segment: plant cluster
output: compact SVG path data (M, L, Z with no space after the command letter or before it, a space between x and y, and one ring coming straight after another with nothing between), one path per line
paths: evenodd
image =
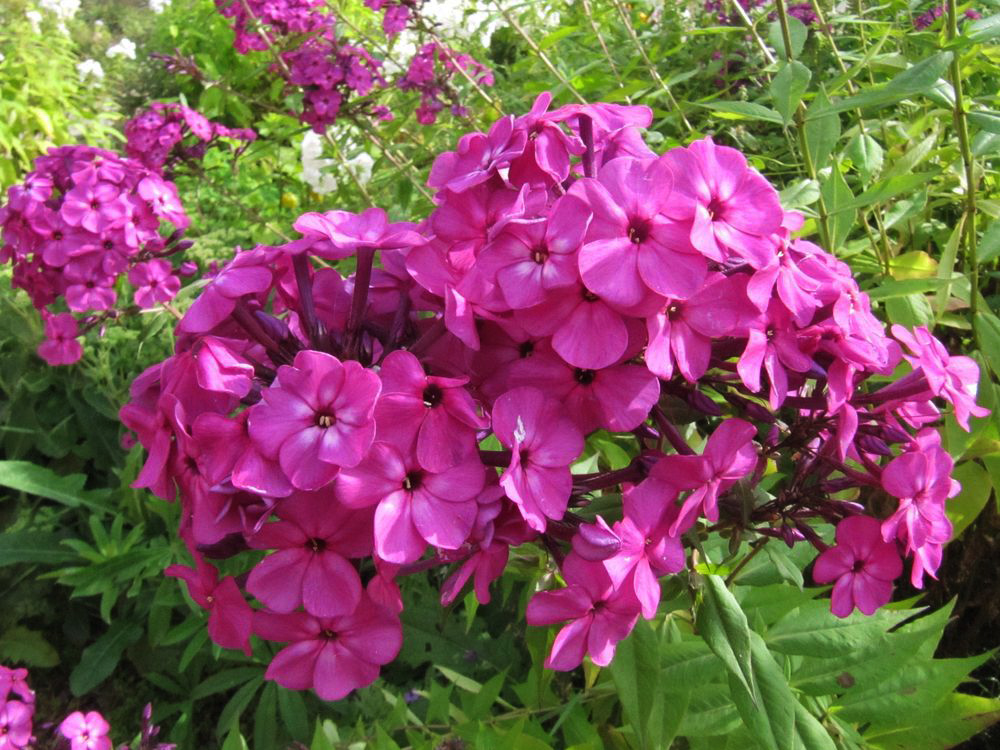
M682 571L709 531L809 543L821 551L814 578L834 584L832 608L842 618L856 608L869 615L888 601L907 556L914 587L935 573L951 530L943 502L958 489L937 432L925 426L941 418L935 399L952 406L961 425L987 412L974 403L978 369L968 357L951 357L925 329L884 331L846 265L812 243L792 236L802 217L782 209L776 191L737 150L703 139L656 156L641 136L652 115L644 106L572 105L549 111L550 95L542 94L528 114L497 120L487 133L471 132L435 161L428 180L437 206L421 224L389 223L383 211L306 213L294 224L302 239L240 252L210 281L179 323L176 354L140 375L120 416L150 454L135 485L182 504L181 532L196 566L171 568L209 615L209 633L220 646L250 650L250 635L288 644L270 661L267 677L332 701L370 683L401 647L399 576L455 564L440 593L449 604L471 578L480 603L506 566L510 548L533 540L547 549L567 586L535 594L526 610L529 625L563 623L546 664L572 670L586 656L605 666L639 617L654 618L661 600L660 577ZM597 429L634 441L636 458L622 469L574 475L572 467ZM222 577L208 558L230 558L250 549L271 554L240 557L240 572ZM883 521L870 502L880 490L896 498L896 509ZM837 523L837 543L830 548L813 527L816 522ZM701 416L687 428L671 414L681 403ZM776 482L764 482L769 466L796 464ZM349 276L334 266L349 257L357 264Z
M8 189L8 200L0 210L0 225L4 229L0 260L13 262L12 286L25 290L46 321L46 338L38 352L50 364L73 364L83 355L77 336L118 317L116 282L124 272L135 287L135 301L141 308L172 299L181 285L166 257L186 248L181 239L189 221L173 184L139 163L106 150L83 146L69 146L52 149L35 160L35 168L23 182ZM168 237L161 236L161 224L176 228ZM53 308L62 300L70 312L56 312Z

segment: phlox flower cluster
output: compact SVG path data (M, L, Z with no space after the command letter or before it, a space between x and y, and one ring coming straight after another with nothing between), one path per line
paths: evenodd
M434 162L427 184L435 193L435 210L419 224L391 223L381 209L303 214L293 225L301 239L239 252L207 285L179 323L175 354L137 377L120 417L149 453L136 484L182 506L181 532L195 563L170 569L208 613L208 632L220 646L251 650L251 635L285 644L266 671L279 684L333 700L371 682L401 647L399 577L447 565L440 600L452 603L469 582L482 603L518 546L531 542L548 551L566 586L534 594L525 614L532 625L563 623L547 663L558 670L575 668L586 655L603 666L640 617L653 618L661 601L660 579L686 570L686 534L724 528L820 549L815 579L834 583L833 612L872 611L886 602L906 557L916 586L935 571L950 530L943 504L958 489L933 424L947 405L962 425L986 412L974 402L978 372L970 358L951 357L927 329L885 331L845 264L796 234L804 218L782 209L776 190L738 151L705 138L658 156L642 138L653 117L649 108L601 104L551 107L544 93L529 112L467 135ZM634 459L624 469L573 473L597 429L629 443ZM605 518L586 511L596 493L621 491L621 510ZM877 519L864 502L887 492L898 504L889 518ZM812 528L815 520L838 524L833 548ZM765 493L758 483L772 462L781 472ZM336 269L350 257L352 274Z
M325 9L321 0L217 0L215 5L223 15L233 20L236 50L242 54L255 50L270 50L278 56L274 70L284 77L290 89L297 89L302 95L301 119L320 134L336 120L352 96L365 97L377 88L387 86L388 82L382 72L383 62L358 43L348 43L336 34L336 18ZM442 96L447 95L456 114L466 114L457 102L457 93L450 81L463 72L480 85L492 85L493 78L490 70L469 56L450 49L435 41L423 45L413 56L398 83L399 89L420 91L421 97L417 121L430 125L444 106ZM390 38L417 21L421 4L420 0L366 0L366 6L383 13L383 31ZM366 104L366 114L379 119L391 119L392 115L385 106Z
M935 22L946 14L946 9L945 5L938 5L930 7L924 12L920 14L913 19L913 25L915 29L920 30L930 28ZM982 18L981 13L974 9L970 8L965 10L963 14L964 18L971 20L976 20Z
M119 57L120 56L132 60L136 59L136 44L126 37L123 38L107 49L105 54L109 58Z
M256 140L256 132L247 128L232 128L210 120L195 110L182 104L173 102L152 102L150 106L133 117L125 126L126 143L125 152L128 157L141 163L147 168L161 174L174 168L180 163L200 161L208 148L218 144L220 138L232 139L248 143Z
M742 26L744 22L740 14L728 7L728 3L723 0L705 0L703 7L719 24L730 26ZM788 15L797 19L809 27L819 19L810 2L788 3L786 10ZM755 9L770 5L769 0L738 0L739 4L748 15ZM777 11L771 11L768 15L769 20L775 20L777 16Z
M28 670L23 668L9 668L0 664L0 750L27 750L35 745L36 739L33 726L36 705L34 692L28 685ZM98 711L74 711L65 717L54 730L62 738L58 747L67 747L71 750L112 750L113 745L109 735L111 726ZM160 728L151 724L152 706L148 703L143 710L140 741L134 750L175 750L175 744L155 742ZM129 750L129 746L121 745L118 750ZM41 728L52 726L42 723Z
M118 315L116 281L124 272L135 287L135 303L144 308L173 298L180 285L166 256L185 247L179 241L189 221L173 184L137 162L105 150L84 146L54 148L35 160L35 168L22 183L11 187L0 211L3 244L0 248L0 262L13 262L12 286L26 291L45 321L46 338L38 352L49 364L72 364L83 355L78 335ZM177 230L165 239L160 233L161 222L173 225ZM57 311L62 304L69 312Z

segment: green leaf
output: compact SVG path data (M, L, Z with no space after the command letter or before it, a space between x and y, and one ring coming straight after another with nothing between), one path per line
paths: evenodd
M936 274L938 267L937 261L926 252L917 250L907 252L890 259L890 272L893 278L900 280L926 279L931 280Z
M924 94L937 84L939 78L944 75L952 59L952 52L942 51L906 69L883 86L873 88L835 102L829 106L828 111L841 112L853 109L887 106L918 94Z
M965 25L963 32L963 36L975 43L982 43L990 40L1000 35L1000 14L996 14L988 17L978 19L970 24Z
M15 626L10 628L0 636L0 659L6 663L23 664L29 667L49 668L58 665L60 661L59 656L55 649L43 636L40 632L21 626Z
M228 734L220 750L249 750L246 741L239 731L238 726L234 726Z
M610 669L623 711L641 748L653 750L670 746L677 732L686 709L689 693L668 693L661 689L661 637L645 620L640 620L627 639L619 643Z
M139 640L143 634L143 628L138 624L125 620L116 620L110 627L107 632L83 651L80 662L73 670L70 676L70 689L74 695L81 696L95 688L114 671L125 649Z
M758 701L751 659L749 626L745 615L732 593L728 589L720 576L708 575L703 577L704 582L702 604L698 611L696 623L698 630L708 645L735 678L749 702L756 705Z
M227 691L237 686L254 680L262 675L262 668L255 666L237 667L214 673L198 684L191 693L191 697L196 700L221 692Z
M796 743L795 721L797 701L790 688L783 672L759 635L750 631L750 646L752 657L753 678L759 691L760 700L754 703L744 690L740 689L740 683L734 675L730 675L731 695L744 724L758 742L768 750L794 750Z
M787 186L779 195L782 206L788 210L812 205L820 198L819 182L815 180L805 178L796 181Z
M24 461L0 461L0 485L58 502L69 507L76 508L83 505L103 513L108 510L93 500L90 494L82 490L87 479L83 474L59 475L49 469Z
M854 201L854 197L838 167L835 163L829 177L821 184L821 191L829 217L831 251L835 252L843 246L849 234L855 225L856 208L851 205Z
M278 706L282 721L292 738L301 742L305 741L309 735L309 722L306 707L301 695L296 691L287 689L279 686L277 690Z
M994 220L985 231L977 246L977 259L980 264L986 264L1000 256L1000 220Z
M268 682L263 691L254 714L254 727L253 738L255 747L266 748L272 748L277 746L276 740L277 734L277 712L276 683Z
M762 105L750 102L733 101L731 102L708 102L699 104L699 106L718 112L720 117L724 119L740 120L745 119L764 121L782 125L785 121L779 113Z
M30 531L0 533L0 566L4 566L19 563L39 563L52 565L61 564L77 560L78 555L58 545L63 536L55 533Z
M956 466L952 473L953 478L960 482L962 486L961 492L955 497L946 502L946 512L953 525L953 539L958 538L962 531L974 521L986 504L993 488L990 474L982 467L974 461L966 461Z
M786 546L772 543L765 546L765 553L783 579L793 584L801 591L804 585L804 579L801 571L790 557Z
M252 700L263 683L263 676L260 677L245 684L236 691L226 704L219 716L216 728L216 734L221 737L228 727L232 726L234 722L238 722L240 717Z
M927 297L922 294L912 294L902 297L892 297L885 300L886 317L893 322L912 327L923 325L933 328L935 320L934 312Z
M859 133L852 138L845 151L847 155L866 181L870 179L881 170L884 158L884 153L880 144L871 135Z
M989 111L987 112L974 112L967 115L968 121L977 126L982 130L991 133L1000 134L1000 113Z
M986 358L989 365L995 375L1000 377L1000 319L990 312L982 311L977 313L974 323L979 336L982 348L982 353Z
M879 750L944 750L955 747L992 725L1000 721L1000 700L958 693L953 693L929 710L922 712L902 726L880 731L870 731L865 733L865 740L870 746Z
M811 71L803 64L795 60L783 63L771 82L770 91L774 103L774 107L781 115L785 124L790 123L798 106L807 89L812 76Z
M817 170L825 168L829 164L829 160L841 133L841 127L838 114L829 110L830 103L822 86L807 111L804 129L806 143L814 165Z
M779 58L791 57L796 58L800 56L808 35L808 28L797 18L790 15L787 19L789 28L789 34L791 45L791 54L786 56L784 41L780 21L774 21L769 24L768 31L768 40L774 48Z

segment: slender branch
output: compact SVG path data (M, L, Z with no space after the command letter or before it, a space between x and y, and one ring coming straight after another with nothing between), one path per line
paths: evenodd
M680 105L661 76L648 55L643 44L639 39L627 10L620 0L612 0L633 43L647 67L650 74L663 91L671 105L677 113L683 125L690 134L696 132L686 117Z
M725 586L730 586L737 576L746 566L770 541L771 537L765 536L734 568L725 579Z
M776 59L766 44L757 32L754 23L738 0L732 0L731 4L735 11L754 40L756 45L760 50L765 59L769 65L775 63Z
M977 322L979 287L979 276L975 219L977 207L976 202L976 194L977 180L975 174L975 164L971 149L965 107L960 50L954 50L951 65L951 77L955 95L954 120L965 170L965 222L964 231L966 264L970 281L970 311L973 339L977 349L981 347ZM958 13L956 0L947 0L947 35L949 42L954 41L958 35Z
M582 0L582 7L594 34L597 39L612 72L618 82L619 88L623 87L624 84L619 71L610 53L599 27L596 22L589 0ZM631 98L626 96L626 101L631 104Z

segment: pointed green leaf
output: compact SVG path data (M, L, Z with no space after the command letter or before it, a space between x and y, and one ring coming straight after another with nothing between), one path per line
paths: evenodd
M723 579L718 576L708 575L703 578L703 596L696 620L698 630L708 645L742 687L746 697L753 706L757 704L757 692L754 682L750 644L750 629L745 615L736 599L726 587Z
M126 648L139 640L143 634L143 628L138 624L124 620L116 620L105 634L83 651L80 662L73 670L70 676L70 688L75 696L84 695L96 687L113 672Z
M781 114L785 124L792 122L795 111L807 89L812 75L810 70L803 64L795 60L783 64L775 75L771 82L770 91L774 104L774 109Z

